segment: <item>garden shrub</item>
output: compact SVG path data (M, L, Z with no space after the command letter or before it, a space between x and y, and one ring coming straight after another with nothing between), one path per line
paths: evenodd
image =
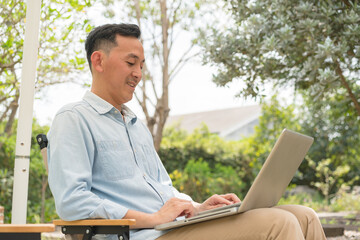
M210 168L209 164L201 159L195 160L190 160L183 171L175 170L170 174L174 187L183 192L191 196L193 200L198 202L202 202L209 197L214 194L229 193L234 193L240 196L244 195L243 194L244 186L245 186L241 179L241 175L235 169L230 166L225 166L220 163L216 164L214 168Z

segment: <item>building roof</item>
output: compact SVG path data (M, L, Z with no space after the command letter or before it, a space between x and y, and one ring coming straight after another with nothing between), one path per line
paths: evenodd
M259 118L261 114L261 106L257 105L251 105L249 106L245 106L233 108L224 109L202 112L193 113L180 115L169 116L166 123L166 126L170 126L176 123L179 123L181 128L190 132L199 127L204 122L208 127L210 132L218 134L221 136L225 136L250 123Z

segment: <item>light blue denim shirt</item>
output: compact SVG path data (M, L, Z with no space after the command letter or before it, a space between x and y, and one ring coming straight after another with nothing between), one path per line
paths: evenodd
M82 101L64 106L56 115L48 135L49 140L48 153L49 177L49 185L55 200L57 214L64 220L72 220L92 218L119 219L123 218L129 209L135 210L147 213L153 213L159 210L169 198L176 197L191 200L189 196L178 192L172 185L171 180L155 150L152 137L146 126L124 105L122 111L125 117L125 122L120 112L110 104L91 92L87 92ZM131 240L155 239L165 233L151 229L142 229L140 230L131 230Z

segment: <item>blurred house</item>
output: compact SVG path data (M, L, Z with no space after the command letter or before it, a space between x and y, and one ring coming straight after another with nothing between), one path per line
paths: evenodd
M210 133L215 133L227 140L238 140L242 138L250 135L254 133L254 126L259 123L259 118L261 114L261 106L257 105L253 105L249 106L245 106L233 108L194 113L179 115L169 116L166 123L165 127L172 126L179 123L181 129L183 129L190 133L195 129L200 127L203 122L208 126Z

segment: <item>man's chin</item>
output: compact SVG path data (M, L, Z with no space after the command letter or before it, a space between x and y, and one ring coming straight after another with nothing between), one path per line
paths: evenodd
M125 100L124 103L124 104L127 103L133 99L133 95L130 96L125 99L123 100Z

